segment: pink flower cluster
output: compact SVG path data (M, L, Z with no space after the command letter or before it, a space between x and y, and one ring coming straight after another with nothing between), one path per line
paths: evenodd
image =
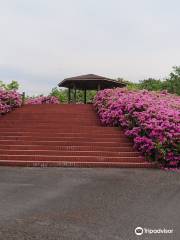
M14 108L19 107L21 106L22 102L22 98L21 94L15 91L16 90L8 91L1 88L0 89L0 115L4 114L13 110Z
M116 126L120 127L124 130L126 135L133 139L134 147L140 151L144 155L151 160L159 162L166 167L180 167L180 97L175 95L169 94L165 91L161 92L152 92L144 90L140 91L129 91L125 89L116 88L118 89L107 89L98 92L94 100L94 106L98 113L102 124L108 126Z
M40 97L28 98L30 99L26 100L26 104L59 104L60 102L58 98L54 96L38 96Z

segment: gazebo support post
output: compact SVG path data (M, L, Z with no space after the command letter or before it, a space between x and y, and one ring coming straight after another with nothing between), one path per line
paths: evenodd
M84 104L86 104L86 89L84 89Z
M69 86L68 91L68 102L70 105L71 97L71 88Z
M101 89L101 85L102 84L98 83L98 91L102 90Z
M76 103L76 86L74 86L74 103Z

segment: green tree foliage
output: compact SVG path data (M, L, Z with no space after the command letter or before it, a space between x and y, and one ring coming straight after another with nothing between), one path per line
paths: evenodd
M126 84L126 87L130 90L138 90L139 88L139 83L135 83L127 80L125 80L122 78L117 78L117 81L121 83Z
M5 89L6 85L3 83L4 82L0 80L0 88L1 88Z
M131 82L129 81L127 85L127 88L130 90L139 90L140 88L140 84L138 83Z
M59 98L58 99L62 102L68 102L68 90L66 89L59 89L56 87L54 88L53 88L50 94L51 96L55 96ZM76 102L82 103L83 101L84 103L84 92L81 90L77 90L76 93ZM92 91L87 91L87 96L86 94L87 102L92 102L93 99L96 93L96 91L90 90ZM71 98L72 102L74 98L74 93L72 89L71 91Z
M93 100L97 92L96 90L89 90L91 91L87 91L87 102L90 102L90 104Z
M5 89L8 90L18 90L19 88L19 83L17 81L13 80L8 84L6 84L2 81L0 81L0 87Z
M62 90L64 89L59 89L56 87L52 89L50 95L53 96L57 97L61 102L67 102L68 100L67 93L68 95L68 90L66 89Z
M159 91L166 90L170 93L171 93L175 94L180 95L180 66L175 66L167 79L163 80L158 80L151 78L141 81L140 81L139 85L139 89L146 89L152 91Z
M138 82L140 83L135 83L125 80L122 78L117 78L117 81L124 83L125 83L128 89L131 90L145 89L151 91L159 91L166 90L170 93L180 95L180 66L175 66L167 79L163 80L151 78L145 79L141 81Z
M180 66L175 66L174 68L173 66L173 70L170 74L169 78L165 80L163 84L163 88L167 90L167 91L171 93L175 93L179 95L180 95Z
M140 81L139 88L140 89L146 89L150 91L159 91L163 90L163 81L154 79L153 78L149 78L147 79L146 79L142 81Z

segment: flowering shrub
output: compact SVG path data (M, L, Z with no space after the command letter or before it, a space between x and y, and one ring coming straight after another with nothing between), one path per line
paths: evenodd
M13 110L14 108L19 107L21 106L22 102L22 98L21 94L20 94L14 90L10 91L11 90L5 90L0 88L0 115L3 114L4 114Z
M30 98L26 101L26 104L59 104L60 102L58 98L53 96L38 96L40 97Z
M126 135L133 139L134 147L140 151L144 155L151 160L160 162L166 167L180 167L180 97L168 93L164 91L162 92L150 92L145 90L139 91L129 91L126 89L120 89L107 89L98 92L94 100L94 106L98 113L101 121L103 125L112 126L118 126L124 129Z

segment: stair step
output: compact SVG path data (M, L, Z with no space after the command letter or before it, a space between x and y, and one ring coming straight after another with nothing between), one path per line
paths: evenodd
M48 126L48 128L44 127L36 127L38 126L28 128L26 127L21 127L13 126L10 128L9 126L8 128L3 126L4 125L0 125L0 132L12 131L13 129L13 132L19 132L24 131L22 132L36 131L41 132L39 131L51 132L49 131L58 132L56 131L61 132L84 132L88 133L91 132L108 133L114 133L119 132L119 129L117 128L108 127L96 126L90 126L92 127L86 126L76 126L75 128L71 126L61 126L61 125L57 127L52 126Z
M133 149L133 144L118 127L105 127L101 125L92 105L76 104L41 104L39 105L26 105L0 118L0 166L7 166L42 167L109 167L154 168L158 165L147 162L138 152Z
M38 155L0 155L0 159L3 160L20 160L25 161L23 160L30 161L67 161L76 161L95 162L137 162L135 163L145 162L143 158L141 157L113 157L95 156L88 156L84 155L78 156L68 155L70 156L64 156Z
M97 146L104 146L108 147L108 146L112 147L119 146L132 146L132 144L130 143L108 142L109 141L105 142L91 141L84 142L86 141L42 141L38 140L40 141L17 140L0 140L0 145L18 145L16 144L25 145L39 145L56 146L90 146L88 145Z
M60 123L54 124L56 123L46 124L31 123L27 124L26 123L22 124L3 124L3 128L10 128L14 127L21 128L26 128L30 126L32 128L50 128L54 129L54 128L58 129L61 124L61 128L63 128L63 126L66 126L67 128L71 127L72 128L76 127L80 125L86 127L93 127L98 125L98 124L96 123L90 123L84 122L78 121L80 122L76 122L70 123L72 122L67 122L63 124L64 123ZM99 123L99 125L99 127L100 125Z
M115 147L95 146L90 146L92 145L86 146L65 146L56 146L38 145L17 145L13 144L15 145L0 145L0 149L3 150L34 150L32 151L41 150L48 150L65 151L100 151L117 152L121 151L124 152L135 152L135 150L131 147Z
M63 162L51 161L32 161L34 162L28 161L14 161L0 160L0 166L12 166L31 167L70 167L89 168L95 167L104 168L108 168L106 167L113 168L155 168L159 167L155 164L150 163L146 162L140 163L118 162L84 162L79 161L73 162L74 161L69 162L61 161Z
M2 155L33 155L37 156L38 155L57 156L96 156L102 156L107 157L105 156L112 157L138 157L140 153L136 152L123 152L97 151L68 151L70 150L66 151L48 150L4 150L0 149L0 159Z
M83 137L74 137L70 136L70 137L65 136L63 137L55 136L51 137L43 136L0 136L0 141L5 141L3 140L9 141L7 140L11 141L14 140L14 141L18 140L23 141L21 140L28 141L51 141L55 142L59 141L61 142L68 141L73 142L71 141L78 142L106 142L123 143L130 143L130 141L128 138L124 137L118 137L114 138L110 137L104 138L95 136Z
M90 136L97 138L99 137L104 138L123 138L127 139L124 135L124 134L119 131L120 132L114 133L91 133L93 132L88 133L84 133L74 132L76 133L70 132L72 133L68 132L64 133L65 132L60 133L56 132L52 133L47 132L1 132L1 137L7 137L5 136L12 137L21 136L30 137L35 136L42 137L46 136L47 137L53 137L51 136L58 137L92 137Z

